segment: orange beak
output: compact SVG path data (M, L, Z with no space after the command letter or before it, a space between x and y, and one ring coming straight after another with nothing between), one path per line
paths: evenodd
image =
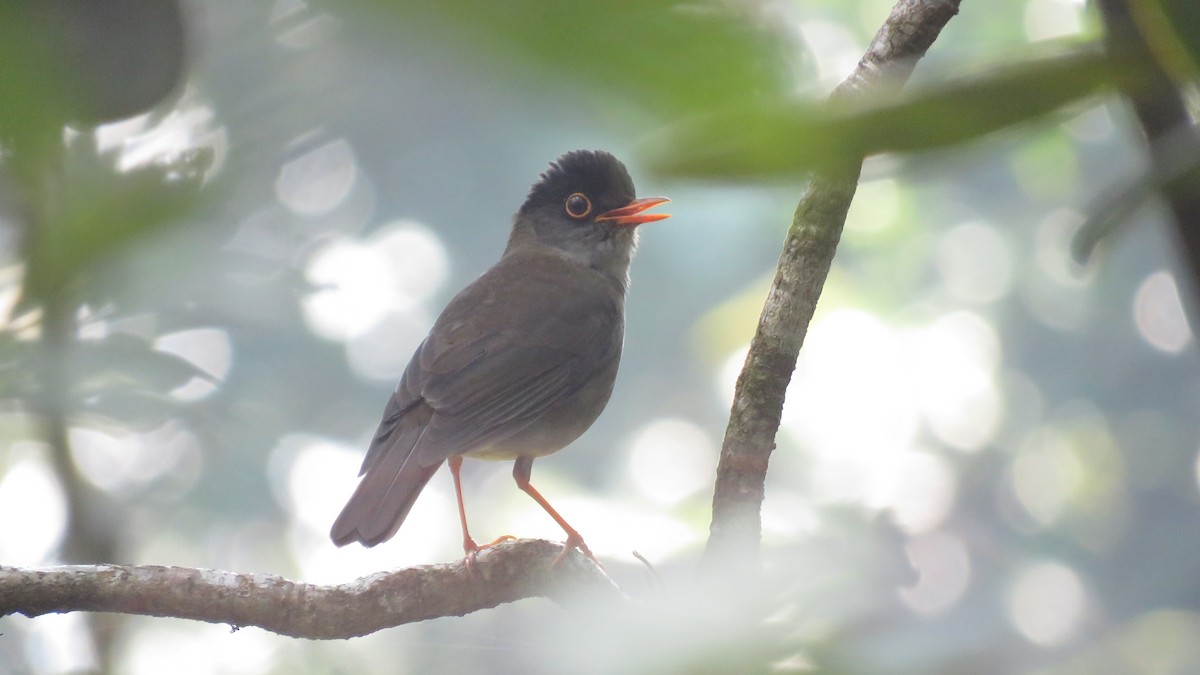
M625 206L614 209L601 214L594 219L598 221L611 221L618 225L627 226L633 226L661 220L668 218L670 214L657 213L649 214L643 212L657 205L669 202L669 198L661 197L646 197L648 198L637 199Z

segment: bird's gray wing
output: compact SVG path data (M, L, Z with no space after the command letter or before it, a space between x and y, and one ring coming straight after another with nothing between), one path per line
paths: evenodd
M387 452L398 452L406 457L417 440L415 435L405 439L407 444L392 436L405 435L397 431L407 418L408 426L423 430L428 421L429 415L413 415L414 410L423 402L419 392L422 384L419 370L416 366L417 357L414 356L402 377L396 389L385 406L383 417L376 431L360 469L359 476L366 474L379 464ZM424 343L418 349L417 355L423 349Z
M552 406L572 396L586 384L588 373L583 358L565 351L534 348L516 348L505 345L489 353L486 359L455 373L454 384L442 390L432 386L428 399L435 412L417 449L417 458L422 464L437 463L451 455L468 453L502 441L522 431L535 422Z
M414 359L420 371L421 397L433 410L432 418L415 452L421 465L437 464L451 455L467 453L501 441L527 428L554 406L568 400L620 357L622 324L620 297L601 292L607 289L588 277L579 278L549 264L538 266L498 266L491 271L497 278L477 294L468 289L448 306Z

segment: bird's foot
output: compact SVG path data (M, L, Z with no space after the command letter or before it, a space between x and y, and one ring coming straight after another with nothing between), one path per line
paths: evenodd
M503 535L490 542L479 546L471 537L465 537L463 543L465 555L465 562L468 572L473 575L475 570L475 563L477 555L481 551L494 546L502 542L515 539L513 535Z
M572 531L568 533L568 538L564 543L563 548L552 562L552 567L557 566L573 548L578 550L603 570L604 566L590 550L582 538L577 532Z

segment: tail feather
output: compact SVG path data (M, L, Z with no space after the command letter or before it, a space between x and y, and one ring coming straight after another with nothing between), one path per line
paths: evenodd
M330 537L338 547L357 541L370 548L389 539L397 532L424 487L443 462L422 466L412 449L423 433L423 425L414 425L403 428L394 428L388 437L377 438L368 456L372 461L364 464L365 473L357 487L331 528ZM374 447L377 443L386 447Z
M396 474L390 475L378 469L386 469L389 462L385 460L377 470L370 472L362 481L332 526L330 536L338 547L357 541L370 548L389 539L397 532L425 485L439 468L441 463L428 467L420 466L414 461L410 461Z

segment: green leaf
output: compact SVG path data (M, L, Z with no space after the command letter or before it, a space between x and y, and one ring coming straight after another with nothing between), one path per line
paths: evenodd
M182 357L154 349L152 343L142 338L124 333L114 333L101 340L85 340L77 342L72 348L72 363L69 371L75 382L73 389L82 396L118 387L130 386L147 393L164 394L188 382L193 378L200 378L216 384L217 380L209 373Z
M1078 48L1069 52L1007 65L926 90L860 103L831 102L822 104L785 102L742 108L693 120L674 127L651 142L647 155L651 168L665 174L696 177L738 177L796 173L842 165L876 153L924 151L966 142L1011 125L1033 120L1112 85L1122 70L1096 49Z
M177 0L6 0L0 4L0 60L5 65L0 80L0 99L6 103L0 111L0 129L17 132L8 138L29 138L34 127L52 128L57 133L66 122L98 123L118 120L146 112L177 90L183 77L185 38L182 13Z
M563 96L577 95L581 89L632 102L654 113L670 115L727 105L730 100L752 99L780 92L791 84L782 37L763 28L761 19L728 3L700 0L682 3L677 0L630 0L591 2L565 2L549 0L440 0L436 2L376 0L375 5L390 10L384 21L420 33L445 54L467 55L474 70L490 70L505 77L536 77L541 87L549 74L564 83ZM348 5L329 1L327 5L343 9Z
M1180 79L1194 81L1200 73L1200 3L1195 0L1151 0L1151 2L1131 2L1130 7L1134 14L1140 31L1163 67Z
M90 396L83 400L77 402L77 414L81 419L97 418L124 428L150 429L160 426L169 419L185 416L187 411L185 404L167 395L143 390L135 387L116 386Z
M211 161L211 152L205 149L195 150L167 163L149 165L126 171L117 170L111 158L93 155L89 149L72 148L63 159L66 165L59 180L51 183L43 193L43 208L38 209L24 241L27 268L22 300L23 309L31 303L44 302L70 292L70 286L83 278L93 263L116 252L149 232L179 220L196 206L201 195L199 188L204 173Z
M55 156L61 143L62 127L67 119L68 78L62 65L54 56L52 46L46 38L37 4L12 0L0 4L0 87L0 145L6 152L5 162L10 173L24 177L35 175Z

